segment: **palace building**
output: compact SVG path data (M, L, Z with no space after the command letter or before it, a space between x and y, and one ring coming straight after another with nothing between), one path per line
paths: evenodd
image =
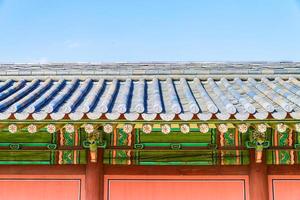
M54 200L194 200L198 199L215 200L296 200L300 197L300 63L293 62L221 63L182 63L112 63L90 64L81 63L43 64L0 64L0 200Z

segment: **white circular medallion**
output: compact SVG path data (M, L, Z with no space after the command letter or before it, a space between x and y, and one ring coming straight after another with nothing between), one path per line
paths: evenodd
M65 128L65 131L69 133L73 133L75 130L74 125L70 124L66 124L64 128Z
M180 127L181 132L185 134L189 133L190 131L190 127L186 124L182 124Z
M221 124L218 126L218 130L222 133L224 133L228 131L228 128L226 124Z
M123 127L123 131L128 134L132 133L133 129L133 125L129 124L125 124Z
M88 133L92 133L94 130L94 126L91 124L86 124L84 127L85 132Z
M103 131L106 133L112 133L113 131L113 126L110 124L105 124L103 127Z
M149 124L144 124L142 128L142 131L147 134L150 134L152 131L152 126Z
M200 132L203 133L208 133L209 130L209 126L206 124L200 124L199 127Z
M46 128L48 133L52 134L56 132L56 126L52 124L48 124Z
M18 129L17 125L15 124L10 124L8 127L8 131L11 133L16 133Z
M260 124L256 126L258 127L257 128L258 132L263 133L265 133L267 129L267 126L264 124Z
M171 132L171 128L170 125L166 124L165 124L161 126L161 130L163 134L169 134Z
M37 131L37 126L33 124L30 124L27 128L28 132L31 133L36 133Z
M246 133L248 130L248 126L245 124L240 124L239 126L238 124L238 129L240 133Z
M285 123L281 123L276 125L277 130L281 133L285 132L287 129L287 125L283 124Z

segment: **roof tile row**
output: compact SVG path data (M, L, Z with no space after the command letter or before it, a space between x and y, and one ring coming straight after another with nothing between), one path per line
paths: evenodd
M58 120L68 117L73 120L79 120L84 118L95 119L102 117L112 120L124 118L128 120L135 120L139 119L148 120L160 119L168 121L178 118L184 120L198 119L205 120L216 118L223 120L231 119L246 120L250 118L263 119L270 117L277 119L284 119L288 117L295 119L300 119L300 81L294 77L283 79L279 77L273 79L263 78L259 79L249 78L243 80L237 77L233 80L225 78L218 79L208 78L200 81L201 76L197 76L193 80L182 78L176 79L168 77L164 79L147 79L134 80L129 78L125 80L100 78L94 79L89 78L82 80L77 79L69 80L64 79L56 80L49 78L45 80L35 79L29 80L16 80L8 79L0 81L0 120L15 118L21 120L32 118L36 120L42 120L48 118Z

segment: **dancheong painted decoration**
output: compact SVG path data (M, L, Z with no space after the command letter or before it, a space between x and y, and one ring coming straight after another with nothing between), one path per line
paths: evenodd
M249 149L256 149L256 162L261 162L264 155L268 164L286 164L291 165L300 163L300 87L299 72L296 66L283 63L286 71L276 67L276 63L270 64L269 68L262 68L262 64L246 64L242 67L237 64L183 64L130 64L86 65L72 64L52 65L1 65L2 71L0 86L0 118L1 122L0 147L0 164L86 164L87 154L91 154L91 160L97 162L97 148L104 148L104 164L146 165L249 165Z
M262 63L136 63L92 64L0 64L0 193L6 194L5 199L20 199L29 191L34 191L37 199L44 199L43 194L51 194L52 190L46 191L47 187L60 192L57 199L78 200L92 200L183 199L190 200L194 197L215 200L219 199L242 200L284 200L288 190L292 191L289 199L295 200L299 198L300 169L300 63L290 62ZM33 180L39 182L44 181L45 187L29 182ZM27 188L15 194L13 188ZM67 199L71 192L74 197Z

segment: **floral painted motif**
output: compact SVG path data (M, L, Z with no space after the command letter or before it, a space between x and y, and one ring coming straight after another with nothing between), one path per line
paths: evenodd
M200 124L199 127L201 133L207 133L209 130L209 126L206 124Z
M69 133L73 133L75 130L74 125L70 124L66 124L65 127L65 131Z
M94 126L91 124L86 124L84 127L86 133L92 133L94 130Z
M221 124L218 126L218 130L222 133L224 133L228 131L228 128L226 124Z
M123 131L128 134L130 134L133 130L133 125L129 124L125 124L123 127Z
M167 134L169 134L171 132L171 128L170 125L166 124L162 125L161 129L162 133Z
M31 133L36 133L37 132L37 128L36 125L32 124L30 124L27 128L28 132Z
M113 131L113 126L110 124L105 124L103 127L103 131L106 133L112 133Z
M267 126L264 124L261 124L257 125L257 131L261 133L265 133L267 130Z
M46 128L48 133L52 134L56 132L56 128L55 125L51 124L48 124Z
M281 124L277 124L276 129L277 127L277 130L281 133L286 132L287 128L287 127L288 126L283 123L279 123Z
M9 132L12 133L16 133L18 129L17 125L13 124L10 124L8 127Z
M152 126L149 124L144 124L142 128L142 131L147 134L150 134L152 131Z
M185 134L189 133L190 131L190 127L186 124L182 124L180 127L181 132Z
M240 124L239 126L238 124L238 129L240 133L246 133L248 130L248 126L245 124Z

